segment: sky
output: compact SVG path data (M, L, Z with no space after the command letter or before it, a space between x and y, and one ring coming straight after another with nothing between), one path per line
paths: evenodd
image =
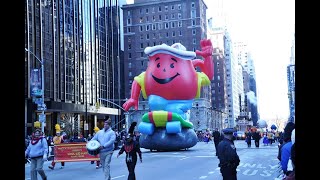
M214 16L222 6L228 18L230 34L233 41L243 41L247 43L254 62L256 75L257 95L258 110L260 115L260 119L268 120L278 118L287 120L289 114L288 87L286 67L290 64L291 48L294 39L295 23L295 1L291 0L203 0L208 7L207 12L207 18ZM218 1L223 2L223 6L219 5L215 5ZM132 2L132 0L127 0L127 2Z
M233 41L243 41L247 43L254 62L256 75L258 110L260 115L260 119L269 120L277 118L283 118L287 120L289 114L288 87L286 66L290 64L291 48L294 39L295 23L295 1L289 0L222 0L223 6L219 5L226 11L230 31L230 35ZM207 17L214 16L219 11L214 4L218 0L205 0L206 5L208 6Z

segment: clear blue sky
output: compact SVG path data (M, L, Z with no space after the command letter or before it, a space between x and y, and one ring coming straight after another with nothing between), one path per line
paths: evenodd
M295 1L289 0L222 0L223 4L223 8L227 15L230 24L231 38L238 40L247 42L255 64L256 72L258 106L261 119L269 120L277 117L286 119L289 115L289 104L287 94L288 90L287 85L287 75L286 68L290 61L292 42L294 38L295 24ZM213 4L218 2L218 0L204 0L208 7L207 16L214 15L219 9Z

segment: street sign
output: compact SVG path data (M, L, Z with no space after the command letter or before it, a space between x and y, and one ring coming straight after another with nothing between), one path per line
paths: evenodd
M45 122L46 120L46 115L44 114L39 114L39 121L41 122Z

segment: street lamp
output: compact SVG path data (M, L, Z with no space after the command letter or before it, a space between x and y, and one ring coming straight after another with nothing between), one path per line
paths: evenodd
M107 99L101 98L97 98L100 100L101 100L111 103L116 106L123 110L124 112L125 117L126 129L126 133L128 133L129 127L129 112L127 112L124 108L113 102Z
M42 119L43 117L45 118L40 120L39 118L40 122L41 122L41 130L44 134L44 123L46 118L45 117L44 111L45 111L44 95L44 90L45 92L44 85L44 62L43 58L41 61L33 52L29 51L26 47L25 50L26 51L32 54L41 64L41 78L42 94L41 106L42 111Z

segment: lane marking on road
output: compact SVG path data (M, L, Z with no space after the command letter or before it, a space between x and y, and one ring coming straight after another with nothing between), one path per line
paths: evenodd
M217 156L193 156L196 157L211 157L212 158Z
M110 179L115 179L120 178L126 176L124 175L120 175L122 176L117 176Z
M199 177L199 179L204 179L208 177L206 176L203 176Z
M159 155L154 155L153 157L157 156L168 157L179 157L183 158L187 156L179 155L161 155L157 154Z
M191 157L183 157L185 158L181 158L180 160L183 160L189 158Z
M215 171L212 171L208 172L208 174L213 174L214 172Z

